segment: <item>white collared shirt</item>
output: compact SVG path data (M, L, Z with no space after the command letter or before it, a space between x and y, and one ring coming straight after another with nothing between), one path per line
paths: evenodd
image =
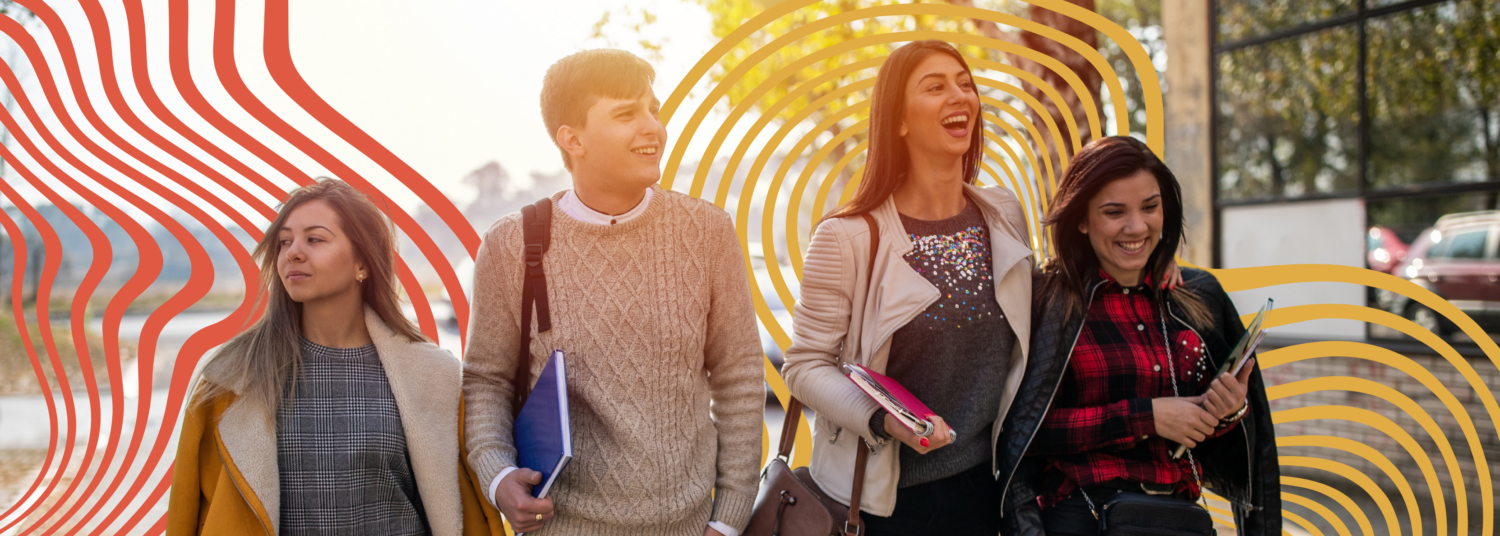
M617 215L610 215L598 212L584 204L577 196L574 190L568 190L558 203L559 208L567 215L580 222L599 225L610 225L624 223L639 216L645 212L654 194L653 188L646 188L644 197L635 207L623 214Z

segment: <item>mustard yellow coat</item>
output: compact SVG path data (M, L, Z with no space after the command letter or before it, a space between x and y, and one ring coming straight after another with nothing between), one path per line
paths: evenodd
M230 394L190 408L185 415L173 472L166 531L168 535L276 535L279 530L279 478L274 424L264 409ZM366 324L385 370L400 412L412 466L428 524L434 536L505 535L499 512L480 494L466 465L461 462L462 408L460 364L451 354L429 343L413 343L388 328L372 310L366 308ZM210 362L203 370L203 381L215 381L220 372Z

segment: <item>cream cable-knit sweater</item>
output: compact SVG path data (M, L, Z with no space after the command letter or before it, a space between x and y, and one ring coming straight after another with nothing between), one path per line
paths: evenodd
M584 224L565 215L554 202L550 248L544 259L552 319L551 330L532 337L532 383L554 347L567 353L574 458L550 490L557 514L537 535L701 535L711 519L743 531L757 491L763 406L764 370L745 269L729 215L708 202L654 187L654 198L643 215L624 223L610 226ZM467 460L483 484L516 462L512 438L511 382L520 335L520 301L524 266L520 213L501 218L486 232L476 263L468 344L464 364Z

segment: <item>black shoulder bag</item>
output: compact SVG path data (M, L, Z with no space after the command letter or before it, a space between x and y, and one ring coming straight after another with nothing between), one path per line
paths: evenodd
M1169 496L1130 492L1117 493L1096 510L1092 501L1084 491L1080 490L1098 520L1101 536L1212 536L1215 532L1211 515L1204 507L1192 501ZM1167 352L1166 360L1168 364L1174 396L1181 396L1177 393L1176 380L1177 376L1165 322L1167 311L1161 310L1160 315L1160 327ZM1196 462L1189 451L1187 455L1194 478L1202 489L1201 479Z

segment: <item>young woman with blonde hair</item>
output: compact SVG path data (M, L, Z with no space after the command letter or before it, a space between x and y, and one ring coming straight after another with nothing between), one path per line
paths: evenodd
M223 346L204 368L182 428L171 491L167 528L169 534L435 534L488 533L488 529L459 463L460 364L451 354L433 344L402 314L395 279L395 244L393 227L368 196L342 181L327 179L292 191L254 251L261 263L262 284L257 296L265 310L257 322Z

